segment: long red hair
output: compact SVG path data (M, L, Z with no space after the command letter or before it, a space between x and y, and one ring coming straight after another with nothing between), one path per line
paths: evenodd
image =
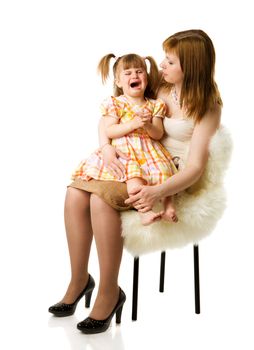
M188 30L179 32L169 37L163 43L163 48L165 52L173 52L179 57L181 68L183 72L183 80L180 99L180 103L181 107L184 106L187 116L193 118L196 122L200 121L207 111L214 108L216 104L222 105L222 101L220 95L217 85L214 79L215 67L215 51L212 41L204 31L200 30ZM172 84L163 81L160 86L168 91L172 88Z

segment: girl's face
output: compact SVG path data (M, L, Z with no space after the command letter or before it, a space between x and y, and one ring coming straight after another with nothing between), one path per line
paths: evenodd
M130 68L126 69L120 69L117 75L117 77L115 81L117 86L120 88L122 88L123 92L126 96L133 97L143 97L144 95L145 90L147 86L147 74L145 69L143 68Z
M166 56L164 60L161 62L160 66L162 69L163 77L166 82L173 84L181 84L183 80L183 74L178 56L175 53L171 52L166 52Z

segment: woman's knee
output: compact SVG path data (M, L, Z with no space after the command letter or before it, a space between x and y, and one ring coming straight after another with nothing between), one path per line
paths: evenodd
M98 216L101 220L102 216L105 216L111 218L113 221L115 218L119 221L120 217L119 211L114 208L104 201L102 198L95 194L91 194L90 205L92 217L97 218Z
M66 192L65 203L65 209L69 210L68 209L70 208L77 207L84 209L89 209L90 207L90 193L87 192L82 190L71 187L68 187Z
M100 197L96 194L92 193L91 195L90 202L91 208L97 209L100 210L106 207L107 206L108 206L106 202Z
M103 213L116 212L118 213L116 209L115 209L106 202L99 196L96 194L92 193L91 195L90 202L91 211L94 213L98 213L97 212L101 214Z

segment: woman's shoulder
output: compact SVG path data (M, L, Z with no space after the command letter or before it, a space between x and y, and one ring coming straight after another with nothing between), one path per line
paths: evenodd
M171 90L169 86L163 86L163 85L158 89L157 96L157 97L163 99L165 101L167 101L169 97L170 93L170 89Z
M166 104L168 110L168 114L170 110L171 110L170 105L170 90L162 87L158 90L157 97L157 98L161 100Z
M209 140L215 133L219 128L221 124L221 107L219 104L217 105L207 111L200 121L195 123L194 134L197 138L203 138Z

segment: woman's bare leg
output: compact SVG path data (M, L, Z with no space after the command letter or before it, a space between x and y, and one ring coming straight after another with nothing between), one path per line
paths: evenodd
M92 240L92 231L90 213L90 193L75 188L69 187L67 190L66 195L64 212L66 233L69 251L71 267L71 280L66 293L62 301L65 303L73 303L77 297L87 284L88 278L88 262Z
M118 277L122 255L123 247L123 239L121 235L121 221L119 213L95 194L92 194L90 203L91 205L91 210L92 226L98 255L100 272L100 280L98 292L90 317L98 320L102 320L108 317L117 303L119 295Z
M157 221L161 220L161 216L163 213L163 211L156 213L151 210L148 211L144 213L139 212L140 219L142 224L145 225L149 225L154 222ZM146 184L144 180L141 178L133 178L131 179L126 181L127 185L127 189L129 196L131 196L132 190L138 185L142 185Z

